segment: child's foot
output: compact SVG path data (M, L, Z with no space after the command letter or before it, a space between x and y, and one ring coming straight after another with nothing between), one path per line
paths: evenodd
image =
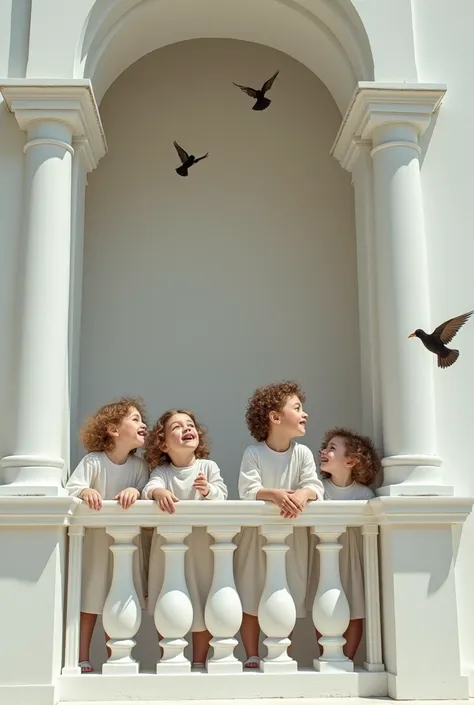
M81 670L81 673L90 673L94 672L94 670L90 662L86 660L87 661L82 661L78 664Z
M195 670L205 669L205 663L203 662L192 662L192 669Z
M258 669L260 666L260 658L256 656L252 656L247 659L244 663L244 669L252 670L253 669Z

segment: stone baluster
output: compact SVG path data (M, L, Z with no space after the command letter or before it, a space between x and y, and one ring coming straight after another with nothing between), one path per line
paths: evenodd
M69 526L69 546L68 569L66 625L65 634L65 647L64 666L62 670L62 675L78 675L82 672L79 666L79 643L82 573L82 563L84 526Z
M139 526L114 526L106 528L107 533L114 539L114 543L110 548L113 554L113 574L111 586L104 606L102 620L104 629L109 636L107 644L111 652L109 659L102 667L102 674L124 675L139 674L139 665L132 656L131 652L136 643L134 638L140 626L141 620L141 607L134 583L133 572L133 558L137 547L132 541L139 533Z
M372 672L380 672L385 670L382 658L379 578L379 571L377 537L379 528L377 524L367 524L362 527L364 560L365 607L366 611L365 627L366 641L366 660L363 665L365 669Z
M240 529L237 525L209 531L216 542L210 547L214 554L214 564L213 579L205 609L205 620L207 628L213 636L210 643L213 648L213 656L208 662L207 671L211 673L227 674L242 672L242 664L236 658L233 653L238 642L234 637L240 627L242 620L242 605L235 585L233 571L233 553L237 546L231 541Z
M339 552L343 546L338 542L338 537L345 531L345 527L339 526L334 526L322 528L313 527L311 531L319 537L317 548L320 553L320 570L319 583L312 610L313 623L322 636L319 640L322 650L321 656L313 661L314 669L323 672L330 672L335 670L352 671L354 667L353 662L344 655L343 648L345 641L344 635L350 620L350 611L348 602L341 583L339 564Z
M263 642L268 651L267 655L263 660L260 667L264 672L277 673L291 673L297 671L297 663L288 655L287 650L291 643L289 637L296 623L296 608L288 587L286 575L286 553L290 547L284 541L293 531L292 525L288 524L280 525L262 525L262 533L266 538L267 542L263 549L266 554L266 577L264 589L259 603L258 616L260 627L267 637Z
M161 547L165 555L165 571L163 585L155 608L154 619L157 630L163 636L159 643L163 650L163 655L157 666L157 673L189 673L191 665L184 655L184 650L188 643L184 638L191 627L193 618L193 610L186 584L184 558L188 547L183 541L192 531L192 526L168 526L159 532L167 542Z

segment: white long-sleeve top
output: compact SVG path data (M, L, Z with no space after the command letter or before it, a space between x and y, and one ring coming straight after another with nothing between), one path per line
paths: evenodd
M322 500L324 495L323 485L317 473L314 457L310 449L304 445L292 441L288 450L284 452L277 452L273 450L264 442L249 446L245 450L242 460L239 478L239 495L242 500L255 500L258 492L263 489L285 489L289 490L306 489L314 490L318 500Z
M143 490L142 499L150 499L153 490L158 488L170 490L179 500L226 500L228 495L228 490L221 476L220 469L214 461L207 459L196 459L192 465L187 467L176 467L171 464L160 466L153 470L148 481ZM204 475L210 485L209 494L203 498L192 485L199 474Z
M115 464L110 460L105 452L94 452L86 455L80 462L70 477L66 485L69 495L79 497L84 489L90 488L97 490L103 499L108 500L113 499L120 491L132 486L141 492L149 479L148 464L142 459L131 454L123 464Z

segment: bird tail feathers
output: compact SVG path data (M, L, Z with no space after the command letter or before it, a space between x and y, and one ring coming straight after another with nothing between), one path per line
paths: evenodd
M438 356L438 367L445 369L449 367L456 362L460 354L458 350L454 349L450 351L448 356L443 358L443 357Z

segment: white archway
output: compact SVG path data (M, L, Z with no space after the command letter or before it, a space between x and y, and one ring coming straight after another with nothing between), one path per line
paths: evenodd
M306 65L326 85L343 115L359 80L373 80L374 75L372 55L368 38L359 16L350 0L258 0L198 0L97 0L88 15L77 46L74 70L74 78L90 78L99 104L110 84L129 66L146 54L168 44L198 38L222 38L237 39L262 44L284 52Z

